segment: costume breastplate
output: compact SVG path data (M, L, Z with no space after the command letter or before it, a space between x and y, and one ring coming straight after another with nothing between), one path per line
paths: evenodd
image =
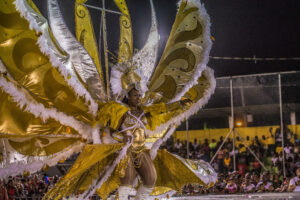
M121 129L126 131L124 131L124 132L129 135L133 135L132 150L136 150L143 149L144 147L146 137L145 136L145 124L147 124L147 120L143 113L141 112L137 115L139 116L131 116L134 115L130 113L126 113L124 121L121 126Z

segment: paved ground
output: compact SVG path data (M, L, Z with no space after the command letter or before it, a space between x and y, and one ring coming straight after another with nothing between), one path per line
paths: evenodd
M300 200L300 193L253 193L255 194L239 195L206 195L198 196L178 197L173 197L168 200L195 200L199 199L204 200L215 200L230 199L234 200L247 199L264 199L271 200L269 199L276 200Z

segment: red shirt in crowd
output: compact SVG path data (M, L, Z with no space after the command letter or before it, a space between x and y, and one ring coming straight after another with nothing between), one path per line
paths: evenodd
M237 168L238 166L238 170L239 174L243 175L243 177L246 173L247 168L248 170L248 166L245 164L238 164Z
M8 200L8 196L6 188L4 186L0 186L0 200Z
M253 162L253 167L256 169L260 168L260 164L257 160Z

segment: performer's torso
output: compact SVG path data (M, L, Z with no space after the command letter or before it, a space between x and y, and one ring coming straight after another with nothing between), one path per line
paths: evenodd
M145 135L145 125L147 124L147 120L145 116L142 111L138 111L134 112L133 111L129 111L129 112L125 114L125 117L123 122L121 125L121 130L125 130L125 133L133 136L132 149L132 150L137 151L143 150L144 148L146 136ZM130 129L128 130L125 129Z

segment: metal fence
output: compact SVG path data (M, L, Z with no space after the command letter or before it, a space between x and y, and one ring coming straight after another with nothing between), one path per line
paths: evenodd
M201 129L224 128L231 128L227 135L228 136L232 134L233 144L237 133L235 128L240 127L278 126L277 137L282 139L280 140L283 149L287 140L286 130L287 125L292 125L293 130L288 130L298 134L298 132L296 124L300 124L300 117L296 118L300 113L300 71L290 71L292 72L273 73L259 74L217 78L217 86L214 94L207 105L196 115L190 118L188 123L182 125L180 129ZM283 167L285 167L285 159L283 159ZM189 135L187 131L187 139ZM285 177L285 169L283 169Z
M233 106L234 124L236 126L244 126L246 127L257 126L280 125L282 120L284 124L300 124L300 119L295 117L300 114L300 71L291 71L293 72L272 73L249 75L217 78L217 84L215 92L209 102L200 113L190 120L201 119L202 123L202 127L194 127L197 128L225 128L229 126L228 121L228 117L232 115L232 108Z

